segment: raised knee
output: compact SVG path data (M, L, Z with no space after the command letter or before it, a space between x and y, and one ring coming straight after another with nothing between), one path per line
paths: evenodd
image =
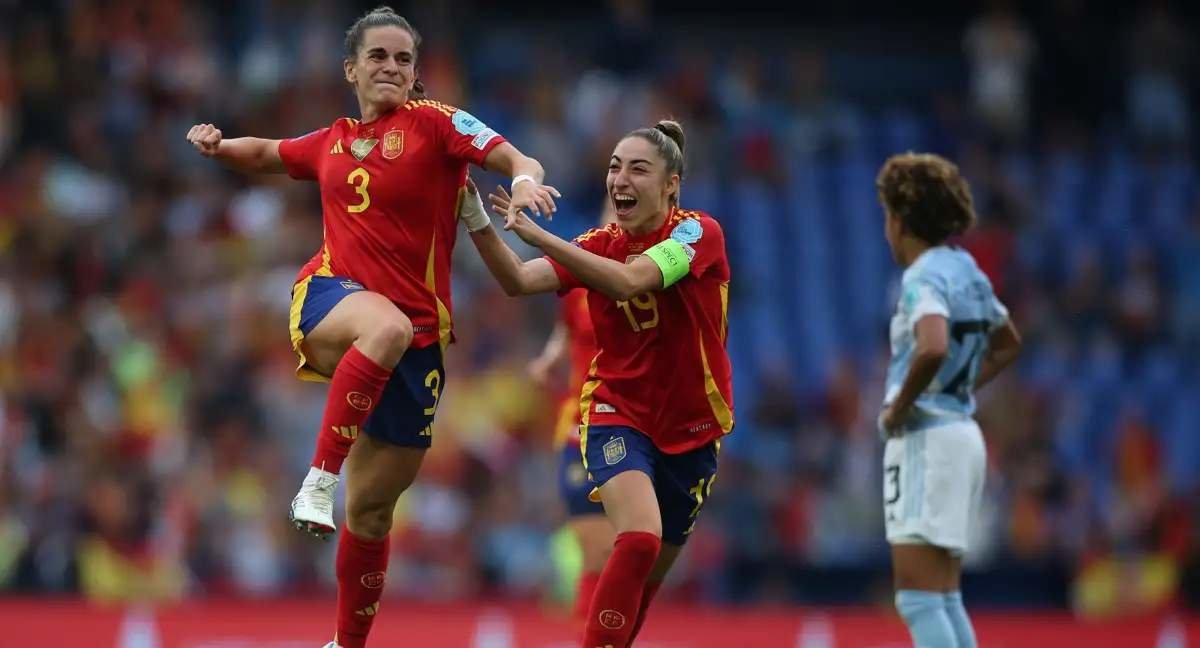
M381 539L389 535L392 525L395 502L357 502L347 501L347 524L351 531L356 536L369 539Z
M374 350L385 363L394 365L401 357L411 344L413 339L414 333L411 320L404 314L396 310L369 323L360 340L360 345L365 348Z
M388 317L377 325L377 334L391 352L402 354L410 345L414 336L413 326L410 319L402 313L396 312L393 317Z

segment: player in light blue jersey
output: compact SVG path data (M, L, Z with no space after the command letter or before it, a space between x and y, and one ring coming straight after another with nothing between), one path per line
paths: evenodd
M921 648L975 648L975 636L959 590L961 557L967 548L968 529L979 507L985 471L986 453L981 431L972 417L975 409L974 392L1015 360L1021 344L1019 334L986 278L968 252L946 244L946 240L967 230L976 220L969 187L954 164L936 155L907 153L887 159L876 181L885 214L885 235L896 262L904 269L899 302L890 327L891 360L887 372L885 401L878 425L886 440L884 459L884 508L887 539L891 545L897 608L907 624L915 645Z

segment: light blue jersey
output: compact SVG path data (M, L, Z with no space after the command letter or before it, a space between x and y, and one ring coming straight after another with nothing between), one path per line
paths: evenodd
M971 255L962 249L939 245L927 250L906 269L902 277L900 299L890 325L891 360L887 371L885 405L890 404L898 394L909 370L915 348L915 325L923 316L936 315L947 319L949 337L947 355L935 378L915 402L912 417L906 421L906 428L920 428L971 417L975 409L974 386L982 360L987 351L990 334L1008 319L1008 311L995 296L989 280L978 267Z

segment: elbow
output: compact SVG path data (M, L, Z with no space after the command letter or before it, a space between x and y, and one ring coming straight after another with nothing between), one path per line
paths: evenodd
M510 282L502 282L501 287L507 297L516 297L523 296L525 292L522 286L517 282L508 281Z

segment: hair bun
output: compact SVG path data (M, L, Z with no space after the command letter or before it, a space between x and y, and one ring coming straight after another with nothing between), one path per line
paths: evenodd
M654 129L664 134L676 144L682 154L685 148L685 137L683 128L679 122L668 119L664 119L655 124Z

